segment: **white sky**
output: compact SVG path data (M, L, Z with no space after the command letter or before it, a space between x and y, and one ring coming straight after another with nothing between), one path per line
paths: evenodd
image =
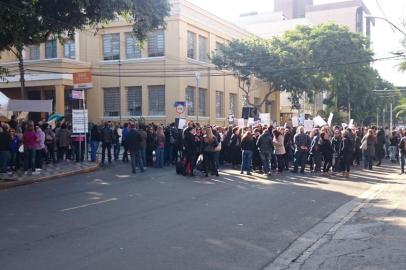
M220 17L231 21L239 16L239 14L253 11L264 12L273 10L273 0L187 0ZM372 38L373 46L377 58L389 56L388 52L404 50L400 43L402 35L391 28L388 23L382 20L377 20L375 29L373 27ZM381 4L382 9L388 19L400 26L403 18L406 19L406 0L363 0L370 10L373 16L383 16L383 15L376 2ZM392 61L380 61L374 65L379 71L382 77L399 86L406 86L406 73L398 73L396 65L400 62ZM338 0L314 0L315 4L319 4L333 2L341 2ZM406 27L402 28L406 31Z

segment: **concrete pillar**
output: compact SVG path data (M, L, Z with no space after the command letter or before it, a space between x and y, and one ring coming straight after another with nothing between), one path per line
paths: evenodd
M55 101L56 103L55 108L56 112L62 115L64 115L65 109L65 90L64 85L55 85Z

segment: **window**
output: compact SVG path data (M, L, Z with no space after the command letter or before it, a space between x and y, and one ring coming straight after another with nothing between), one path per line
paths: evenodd
M196 34L192 32L188 31L187 34L187 57L192 59L196 59Z
M29 59L32 60L39 60L40 58L40 46L38 45L33 45L29 46Z
M127 95L128 115L131 116L141 116L142 114L142 88L143 87L140 86L136 87L130 87L129 86Z
M120 59L120 34L105 34L107 35L103 35L103 59L106 60L116 60Z
M64 44L64 58L66 58L75 59L75 55L76 51L75 46L75 40L67 40Z
M151 57L155 57L164 56L165 46L165 38L164 31L162 30L156 30L158 31L151 32L148 36L148 56Z
M50 40L46 41L45 46L45 58L56 58L57 56L57 44L55 39Z
M229 114L231 114L235 116L237 116L237 94L234 94L230 93L229 96Z
M135 37L133 33L126 33L126 58L128 59L141 58L141 49L140 44L136 37Z
M104 115L108 117L116 117L120 115L120 89L118 88L105 88L104 91Z
M202 116L206 116L207 114L206 105L207 93L207 89L204 89L200 88L199 91L199 115Z
M224 45L222 43L218 42L216 42L216 44L215 53L220 56L221 56L223 55L221 49L221 47L222 49Z
M207 62L207 38L203 37L204 36L199 36L199 60L203 62Z
M189 85L186 89L185 94L185 98L187 105L187 115L193 116L194 114L195 116L195 88L190 86Z
M224 93L220 91L216 91L216 117L219 118L223 118L224 116L224 104L223 106L224 98Z
M165 115L165 86L149 86L149 115Z

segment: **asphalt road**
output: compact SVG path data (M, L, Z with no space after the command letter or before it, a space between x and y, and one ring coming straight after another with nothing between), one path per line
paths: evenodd
M261 269L272 260L302 234L311 228L340 206L378 182L383 171L375 170L373 175L354 175L351 180L322 178L310 174L298 175L288 173L282 177L266 179L261 176L240 176L236 171L224 170L219 178L187 178L175 175L174 168L160 169L148 169L146 173L131 175L129 165L117 164L111 168L84 175L68 177L58 180L0 191L0 270L28 269L32 270L95 269L154 269L175 270L192 269Z

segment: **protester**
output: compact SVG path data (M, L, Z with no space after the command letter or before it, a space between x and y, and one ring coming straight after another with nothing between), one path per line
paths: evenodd
M333 149L331 141L326 137L328 137L327 133L324 131L320 134L319 146L319 150L322 156L323 162L324 160L323 169L323 176L330 176L330 169L332 165L334 149Z
M399 155L401 171L400 173L401 175L405 173L404 167L405 168L406 150L406 132L402 131L401 134L402 137L399 144L399 149L400 155Z
M101 131L102 152L101 165L103 166L105 162L106 156L106 151L107 149L107 153L108 163L111 164L112 162L112 158L111 154L112 146L114 139L113 131L110 126L108 122L105 122L104 125L103 129Z
M272 137L270 133L270 129L266 129L259 137L256 143L258 150L259 148L259 152L262 162L262 170L264 175L271 175L270 164L272 152L274 151L274 147L272 141Z
M0 128L0 173L6 173L7 171L8 165L10 158L10 151L11 139L10 135L8 131L8 127L4 125Z
M251 131L247 130L244 134L241 140L242 161L241 166L241 172L239 173L243 174L245 170L247 173L247 175L251 175L252 165L252 156L254 151L255 145L254 140L253 140Z
M352 163L352 159L354 150L354 144L352 139L351 138L348 130L344 130L346 131L343 131L343 136L340 152L341 156L340 154L342 165L342 172L343 176L348 178L350 173L350 168Z
M298 133L294 136L295 152L295 157L293 173L297 173L299 165L300 165L301 169L301 173L305 172L306 161L307 161L310 145L311 144L310 137L306 134L304 132L304 126L303 128L302 126L298 128Z
M364 163L364 169L367 169L372 170L373 168L373 161L375 157L375 146L377 142L377 140L374 134L374 130L373 129L369 129L367 134L363 138L361 143L364 144L365 142L365 147L363 147Z
M90 135L91 153L91 160L92 162L96 162L97 158L97 152L100 144L101 138L99 128L96 124L91 128Z
M203 159L205 171L205 176L208 177L211 170L212 174L212 175L219 176L218 169L215 160L214 153L215 149L219 144L216 137L214 136L211 128L207 127L205 130L205 134L203 137Z
M131 159L132 173L136 174L136 166L138 165L139 168L141 172L145 172L142 156L141 149L142 151L141 144L142 139L140 133L136 130L134 125L131 125L131 129L128 133L125 141L126 147L130 153Z
M24 174L28 174L28 170L31 169L33 175L38 174L40 173L35 170L36 151L35 147L37 142L37 136L35 131L34 130L34 124L31 120L27 125L26 130L23 135L24 153Z
M157 168L163 168L164 166L164 158L165 140L166 140L165 137L162 126L159 126L157 129L155 138L156 144L155 153L156 157L155 166Z
M277 158L277 162L278 174L282 174L283 170L285 166L285 156L286 152L284 144L284 136L282 133L275 129L274 131L273 129L273 142L275 149L275 153Z

